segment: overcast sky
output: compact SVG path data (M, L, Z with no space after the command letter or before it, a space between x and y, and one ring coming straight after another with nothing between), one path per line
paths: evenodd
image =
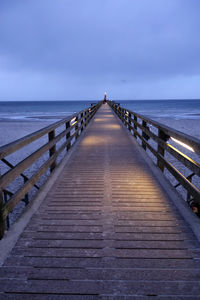
M0 100L81 100L102 99L105 90L112 99L151 99L200 98L200 0L0 0Z

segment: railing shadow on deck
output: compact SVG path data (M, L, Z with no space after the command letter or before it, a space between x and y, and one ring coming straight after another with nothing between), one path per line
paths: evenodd
M107 102L122 122L141 145L145 151L149 150L152 157L156 159L156 163L162 172L167 171L176 181L174 185L175 188L182 187L186 193L186 200L195 213L200 217L200 168L199 159L198 155L200 154L200 140L164 125L120 106L120 104L113 101L109 101ZM180 171L169 161L169 156L178 161L183 166ZM195 152L197 160L193 158L194 155L189 155ZM185 147L187 150L187 155L183 153ZM181 150L177 149L177 145L180 145Z
M48 177L58 164L57 161L60 154L68 152L101 105L101 102L95 104L90 104L92 106L72 115L35 132L6 145L0 147L0 161L10 168L9 170L0 176L0 238L2 238L6 228L8 229L10 225L9 219L9 215L22 200L26 206L29 202L29 193L33 188L40 189L40 186L36 183L48 169ZM40 142L32 154L24 158L24 156L15 166L10 162L8 157L28 145L32 146L34 142L46 136L47 138L47 142L41 146ZM29 178L23 173L26 171L38 161L38 160L45 155L45 159L36 170L34 170ZM9 186L19 177L23 178L23 182L20 187L18 186L14 192L9 190ZM58 133L55 131L60 128Z

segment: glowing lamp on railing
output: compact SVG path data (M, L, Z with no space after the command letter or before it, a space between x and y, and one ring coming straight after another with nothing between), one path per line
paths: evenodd
M71 118L71 122L73 122L77 119L76 118L75 116L72 120Z
M171 138L170 136L171 140L185 148L191 151L191 152L195 152L193 148L186 144L172 137Z
M72 120L71 118L71 124L72 122L71 126L75 125L77 123L76 118L75 116Z

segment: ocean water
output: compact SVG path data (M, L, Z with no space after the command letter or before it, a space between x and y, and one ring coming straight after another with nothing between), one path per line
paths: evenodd
M1 101L0 104L0 120L24 120L28 121L39 120L43 119L44 120L56 120L70 115L89 107L91 103L96 103L91 101L9 101L5 102Z
M142 101L138 100L132 101L128 101L124 100L126 101L120 101L120 105L133 111L138 113L149 117L153 119L162 118L170 118L178 120L181 119L200 119L200 100L144 100Z
M86 108L90 106L91 103L97 103L99 100L93 101L14 101L0 102L0 120L26 120L35 121L43 119L44 120L50 120L54 121L72 114ZM159 118L187 119L200 119L200 100L123 100L115 102L119 103L120 101L121 106L154 119Z

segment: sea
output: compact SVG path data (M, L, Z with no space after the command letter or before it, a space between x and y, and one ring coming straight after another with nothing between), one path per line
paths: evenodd
M25 121L50 120L55 121L61 118L66 117L74 113L82 110L88 107L93 103L97 103L98 100L91 101L87 101L81 100L83 101L0 101L0 121L10 121L14 120ZM116 103L120 103L121 106L148 117L153 119L162 118L170 118L178 120L181 119L200 119L200 99L198 100L125 100L115 101Z

